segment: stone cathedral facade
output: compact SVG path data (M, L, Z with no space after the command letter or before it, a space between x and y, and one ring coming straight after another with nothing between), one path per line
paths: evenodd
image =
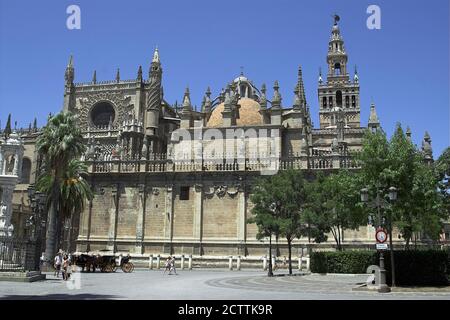
M74 240L77 252L105 250L141 254L175 253L211 256L218 255L260 256L266 254L266 243L256 240L257 226L246 222L251 216L252 204L250 200L252 181L262 174L270 174L289 168L304 170L306 174L319 170L331 172L343 168L351 170L358 170L350 155L350 151L359 151L365 130L378 130L380 126L374 104L370 106L369 123L361 123L360 85L356 68L352 76L349 71L347 54L339 26L336 21L331 31L326 58L327 72L318 76L318 104L312 109L306 99L301 68L291 97L281 97L278 81L274 81L270 96L265 83L259 88L242 73L214 95L208 87L199 110L195 110L187 88L180 106L165 101L163 90L163 67L158 50L155 51L147 75L140 66L136 78L131 80L121 80L119 70L114 81L98 82L95 71L91 82L75 83L75 68L71 57L65 73L64 110L76 114L88 147L83 159L89 167L89 181L95 193L94 199L87 205L76 222L77 228ZM374 228L363 225L359 230L344 230L344 244L374 244ZM320 126L314 129L311 119L311 112L319 112ZM307 239L299 239L293 246L298 246L307 243Z

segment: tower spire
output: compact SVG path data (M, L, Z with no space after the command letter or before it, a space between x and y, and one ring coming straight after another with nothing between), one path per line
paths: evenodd
M157 46L156 46L153 56L152 63L160 63L159 51Z
M306 98L304 89L304 85L303 81L302 72L301 66L299 66L298 73L298 78L296 87L294 91L295 95L294 106L295 109L303 108L306 104Z
M93 84L96 84L97 83L96 70L94 70L92 81Z
M142 74L142 66L139 66L137 74L137 80L138 82L142 82L143 79Z
M186 87L183 99L182 110L183 113L189 112L189 114L192 110L192 107L190 98L190 94L189 87Z
M120 81L120 70L118 67L116 74L116 82L119 83Z
M371 131L377 131L380 126L380 122L376 112L375 104L372 102L370 109L370 114L368 124L369 129L373 130Z
M281 100L282 100L281 96L279 92L279 85L277 79L274 83L273 90L274 88L274 95L272 99L272 109L280 109L281 107Z

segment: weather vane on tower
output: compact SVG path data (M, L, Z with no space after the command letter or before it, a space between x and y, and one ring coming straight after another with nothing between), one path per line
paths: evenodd
M341 20L340 19L339 15L336 14L336 12L333 16L334 20L334 25L337 25L337 22Z

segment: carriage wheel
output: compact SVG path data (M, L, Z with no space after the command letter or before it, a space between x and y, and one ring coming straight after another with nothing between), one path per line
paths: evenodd
M133 264L129 262L128 262L126 263L122 266L122 268L123 272L128 273L132 272L134 268Z
M113 265L109 263L107 264L106 264L105 268L105 272L109 273L112 272L113 272Z

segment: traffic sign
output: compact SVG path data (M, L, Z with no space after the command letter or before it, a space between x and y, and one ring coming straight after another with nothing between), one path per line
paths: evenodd
M377 243L376 245L376 249L379 250L386 250L388 249L388 245L385 243Z
M377 243L382 243L386 242L388 236L387 235L386 231L382 228L377 228L375 236Z

